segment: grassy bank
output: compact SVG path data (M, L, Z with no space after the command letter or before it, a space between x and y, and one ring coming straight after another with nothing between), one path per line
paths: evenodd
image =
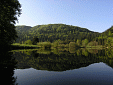
M25 44L13 43L12 46L17 46L28 47L40 47L37 45L33 45Z
M16 47L20 47L21 49L21 47L25 48L28 47L28 48L32 47L37 48L48 49L61 48L68 48L70 46L67 44L60 44L56 42L55 43L47 42L40 42L38 43L36 44L38 45L33 45L25 44L13 43L12 46Z
M80 46L76 45L76 43L75 42L71 42L68 44L63 44L59 42L52 42L54 43L48 42L41 42L37 43L37 45L21 44L17 43L13 43L12 46L16 48L14 49L18 48L17 49L21 48L22 49L30 49L31 47L31 49L35 48L33 49L37 48L48 49L61 48L70 48L71 49L76 48L80 48L93 49L97 49L108 48L106 47L101 45L93 46Z
M36 45L29 45L16 43L13 43L11 48L13 49L11 50L22 49L33 49L40 48Z

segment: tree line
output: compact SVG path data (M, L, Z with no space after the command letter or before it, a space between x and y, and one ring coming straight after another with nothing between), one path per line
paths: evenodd
M35 37L39 39L39 42L47 42L47 41L52 43L55 42L61 41L62 44L69 44L71 42L76 42L77 45L82 46L96 46L100 45L105 46L109 46L109 47L113 46L113 36L112 38L113 34L113 26L108 29L102 33L96 32L91 31L85 28L83 28L75 26L68 25L64 24L49 24L47 25L38 25L34 27L26 26L16 26L17 33L19 37L16 41L16 43L27 43L25 42L31 43L33 41L33 37Z
M50 41L48 42L53 42L59 40L63 41L65 44L71 42L71 41L76 42L78 42L84 40L86 41L87 38L88 42L92 41L94 38L99 36L100 34L101 33L91 31L85 28L77 27L78 26L73 26L62 24L50 24L46 25L38 25L34 27L28 27L27 31L26 28L28 26L17 26L16 29L19 37L16 42L17 43L23 43L27 40L31 40L32 41L34 36L40 39L38 40L41 42Z

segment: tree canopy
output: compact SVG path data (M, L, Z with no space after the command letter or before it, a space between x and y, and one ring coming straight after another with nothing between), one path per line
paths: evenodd
M17 16L18 18L21 13L21 8L20 10L21 6L18 0L0 0L0 45L4 46L9 45L12 43L13 43L14 39L15 41L17 37L17 33L15 29L15 25L13 25L17 22L15 21L18 21Z

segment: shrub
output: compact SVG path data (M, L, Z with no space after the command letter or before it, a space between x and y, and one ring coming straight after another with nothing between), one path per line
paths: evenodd
M28 40L23 43L26 44L32 45L32 41L30 40Z
M53 43L53 47L58 47L59 42L57 41Z
M75 44L75 42L70 42L69 45L69 47L75 47L76 42Z
M87 46L97 46L98 44L98 42L94 41L90 41L92 42L89 42Z
M51 42L40 42L36 44L44 48L51 48Z

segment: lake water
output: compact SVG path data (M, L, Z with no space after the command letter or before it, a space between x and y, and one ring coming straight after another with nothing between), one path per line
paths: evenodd
M37 70L32 68L21 70L23 69L19 69L15 70L15 75L13 76L17 76L17 83L20 85L113 85L113 69L105 64L103 63L96 63L89 65L89 66L78 69L69 70L61 72L50 71L42 70Z
M19 85L113 85L113 50L111 49L98 50L96 49L87 49L89 50L84 49L80 49L72 51L68 51L59 49L54 49L56 50L46 50L22 51L14 51L12 55L14 58L15 56L15 61L17 62L16 67L14 71L14 78L16 79L15 84L17 83Z

